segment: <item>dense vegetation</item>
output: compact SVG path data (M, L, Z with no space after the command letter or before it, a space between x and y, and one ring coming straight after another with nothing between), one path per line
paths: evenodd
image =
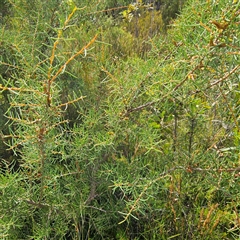
M235 0L140 1L136 3L126 0L91 1L69 0L5 0L1 2L0 79L1 140L0 145L0 239L7 239L209 239L240 239L240 193L239 189L240 165L240 83L239 46L240 2Z

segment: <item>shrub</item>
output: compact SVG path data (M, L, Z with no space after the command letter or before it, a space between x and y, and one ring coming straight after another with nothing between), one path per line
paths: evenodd
M103 15L97 24L94 18L94 12L105 11L105 5L89 4L77 8L73 1L62 1L60 5L54 1L49 2L50 12L45 14L46 1L37 1L29 5L14 1L11 23L2 36L6 52L1 57L1 90L10 103L7 110L9 133L3 136L10 150L14 152L15 169L7 160L1 171L1 220L1 238L6 239L160 239L237 239L239 235L239 190L239 72L238 41L239 2L219 1L216 5L209 2L189 1L180 17L173 24L167 35L151 38L151 48L143 58L132 47L136 40L131 33L131 25L128 33L123 27L125 23L115 23L113 18ZM142 37L150 33L141 24ZM146 12L145 20L150 18Z

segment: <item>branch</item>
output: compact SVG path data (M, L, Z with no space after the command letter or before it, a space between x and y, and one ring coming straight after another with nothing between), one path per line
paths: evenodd
M127 109L127 112L123 115L126 116L129 114L129 113L140 110L148 106L150 106L157 102L158 101L151 101L153 102L149 102L145 104L139 106L135 108L133 108Z
M191 166L186 167L180 166L176 166L160 174L159 177L151 181L145 186L143 190L135 201L131 207L131 208L127 214L120 212L118 212L125 216L124 219L120 222L117 224L121 224L123 223L128 219L130 215L134 217L132 214L132 213L143 196L151 185L162 179L167 176L171 178L172 176L170 175L168 175L176 170L184 170L188 172L188 173L192 173L194 171L207 171L205 172L211 171L220 172L218 173L225 172L239 172L239 173L235 175L237 176L235 177L240 176L240 167L234 168L225 169L221 168L217 169L212 169L194 168L189 167Z
M89 43L76 53L68 59L65 63L65 64L62 65L54 76L50 79L50 83L52 83L62 72L71 61L75 59L75 58L81 54L91 45L96 41L98 34L96 34L91 40Z
M184 167L178 166L173 168L172 168L167 171L160 174L159 177L149 182L144 188L142 192L141 192L136 200L129 211L121 222L117 223L120 224L124 223L127 220L134 210L138 203L141 199L142 197L151 185L163 178L169 176L167 177L171 177L172 176L168 174L176 170L177 169L184 169Z
M205 88L204 91L210 88L211 88L216 85L224 81L225 80L231 75L235 72L240 68L240 65L235 66L230 72L229 72L224 76L221 78L217 80L216 81ZM200 92L200 90L196 90L194 93L194 94Z
M198 69L202 67L202 62L204 58L203 56L200 60L200 63L197 65L190 71L188 73L185 77L179 84L174 87L173 92L175 91L180 87L188 80L190 75L192 74Z

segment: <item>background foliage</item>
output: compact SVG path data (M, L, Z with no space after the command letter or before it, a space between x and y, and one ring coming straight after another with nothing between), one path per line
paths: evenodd
M183 1L138 1L134 3L127 1L24 1L1 1L1 63L0 67L1 81L0 110L4 114L1 118L2 140L1 146L0 201L0 239L239 239L240 230L239 209L240 138L239 127L239 69L239 2L234 0L204 1L190 0L183 5ZM173 20L182 8L181 16Z

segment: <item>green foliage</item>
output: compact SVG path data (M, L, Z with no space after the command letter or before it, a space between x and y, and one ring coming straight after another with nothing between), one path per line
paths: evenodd
M164 25L162 20L162 16L161 12L155 9L153 4L143 4L140 0L139 3L136 3L128 5L128 8L121 13L124 20L123 29L130 33L135 38L135 44L134 49L136 54L137 52L139 56L144 57L146 53L150 50L152 46L151 39L156 36L163 32Z
M181 9L184 2L184 0L163 0L162 3L163 7L162 8L162 15L165 27L165 28L169 27L171 20L175 19L180 12L180 8Z
M240 234L239 223L239 86L239 3L235 1L189 1L183 12L165 35L161 36L165 12L151 11L146 10L147 3L140 1L129 14L133 14L131 21L106 14L109 8L117 7L118 14L123 13L122 4L129 11L129 2L123 0L119 6L116 1L32 1L17 1L11 1L11 21L6 28L2 28L1 51L1 99L7 102L3 109L8 120L7 126L10 130L1 135L14 155L9 158L4 156L2 160L0 178L0 235L2 239L207 239L238 239Z

